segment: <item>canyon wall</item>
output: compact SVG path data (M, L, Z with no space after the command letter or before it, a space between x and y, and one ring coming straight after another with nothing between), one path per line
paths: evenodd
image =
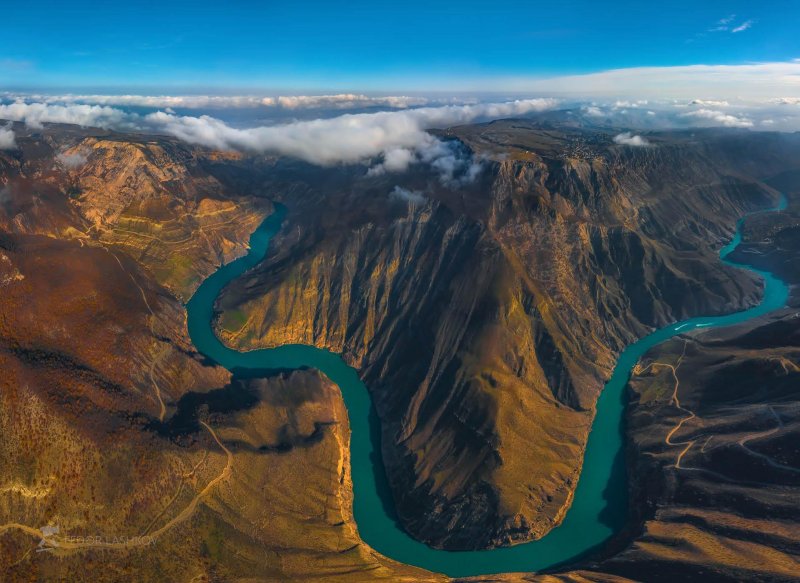
M759 282L719 263L717 251L732 234L736 219L747 211L774 203L778 194L732 166L726 156L710 157L704 145L666 143L653 148L633 150L609 146L593 157L554 156L529 152L487 165L478 184L454 193L432 187L425 203L384 198L385 211L375 211L374 193L345 192L313 198L313 214L300 197L289 200L289 221L263 265L230 286L221 298L218 331L226 343L240 350L298 342L342 352L348 362L359 369L371 392L382 422L382 452L400 518L411 534L436 547L483 548L541 537L563 518L575 486L596 398L622 347L653 327L698 314L715 314L740 309L757 301ZM355 207L364 200L360 222Z

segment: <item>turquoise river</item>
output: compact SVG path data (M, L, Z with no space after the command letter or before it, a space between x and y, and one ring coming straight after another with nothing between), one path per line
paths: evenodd
M239 352L224 346L213 332L214 303L224 286L262 261L271 239L280 228L286 215L286 207L277 204L276 211L251 235L249 254L222 267L204 281L187 304L189 334L197 349L213 361L234 372L314 368L320 370L339 386L347 408L351 427L351 459L354 494L354 516L362 539L374 549L395 560L453 576L465 576L505 572L540 571L584 557L606 541L625 524L628 508L626 469L624 462L624 435L625 387L635 363L651 348L677 335L701 328L730 326L784 307L790 294L787 285L771 274L725 259L741 240L742 219L738 223L734 239L719 252L723 262L757 273L765 281L762 303L747 310L723 316L694 318L663 327L627 347L620 355L612 375L598 399L596 415L588 440L583 466L573 503L561 525L539 540L510 547L479 551L454 552L434 549L411 538L395 521L380 454L380 435L377 429L377 418L367 389L354 369L346 365L338 354L307 345L285 345L278 348ZM783 196L779 206L762 212L778 211L787 206Z

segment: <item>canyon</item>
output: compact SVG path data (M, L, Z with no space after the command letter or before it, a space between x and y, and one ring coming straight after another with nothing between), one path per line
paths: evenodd
M315 371L265 372L261 379L236 376L202 357L188 340L183 303L218 266L244 254L248 237L280 201L288 214L264 261L224 288L215 326L222 341L237 351L305 343L340 353L365 381L380 419L382 461L401 525L416 538L440 549L488 548L540 538L563 520L577 482L596 399L622 348L654 328L695 315L730 313L758 302L760 281L720 263L716 254L742 214L773 204L781 190L791 197L788 212L748 221L744 249L796 284L796 181L800 152L798 136L715 130L653 134L648 148L619 147L606 132L546 120L511 120L454 128L440 134L483 163L474 182L442 183L435 172L421 167L401 176L365 175L362 167L317 168L297 161L214 152L165 138L51 126L40 133L19 128L19 152L0 154L3 196L0 214L0 354L4 371L0 409L4 482L0 484L0 568L9 580L68 573L98 580L157 580L171 573L174 580L445 580L440 576L384 558L361 542L352 515L347 412L335 385ZM762 569L778 580L796 566L795 516L780 489L792 486L798 463L787 434L794 430L791 399L797 372L796 321L789 311L737 329L672 341L649 354L630 383L628 463L631 469L632 522L599 557L576 571L525 579L608 580L637 579L647 561L658 561L664 576L699 573L698 548L718 548L712 574L728 580L748 574L724 559L747 546L750 573ZM32 556L30 532L2 526L14 523L37 529L57 523L63 532L105 531L128 536L159 532L157 545L118 552L109 574L107 550L66 548ZM712 426L719 444L693 445L678 465L666 436L682 418L670 386L682 405ZM745 455L774 486L758 498L733 476L728 493L688 467L723 473L729 455ZM734 403L713 389L739 377L772 379L759 391L742 381ZM732 514L720 500L746 499L747 516ZM683 354L678 371L692 371L674 388L670 369ZM757 533L768 523L777 533L767 540Z
M506 159L488 165L478 183L454 191L429 185L427 205L396 200L388 207L349 193L343 197L326 191L313 199L314 214L294 198L288 212L291 234L279 234L266 262L222 292L218 335L239 351L294 343L315 345L339 353L362 374L381 420L382 453L401 524L414 536L436 547L452 549L484 548L539 538L560 522L571 501L598 394L622 347L653 328L694 315L735 311L756 302L758 283L719 263L714 245L722 246L738 217L775 199L773 189L738 170L744 150L734 137L696 141L685 135L666 135L651 148L635 150L607 144L585 159L567 156L575 144L597 138L592 132L541 130L516 120L450 130L478 155L502 146ZM763 173L778 172L782 165L770 155ZM796 164L796 151L787 147L783 164Z

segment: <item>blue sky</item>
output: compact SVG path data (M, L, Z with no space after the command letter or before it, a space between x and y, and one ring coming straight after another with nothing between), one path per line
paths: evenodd
M271 89L281 90L446 91L455 85L493 91L492 79L549 77L631 67L792 61L800 56L800 2L770 0L759 2L746 1L602 2L584 0L536 2L442 2L437 0L394 2L352 0L336 7L333 2L160 2L133 0L102 8L92 1L8 3L3 9L5 27L0 35L0 84L7 89L58 89L71 88L172 90L176 88L225 91Z

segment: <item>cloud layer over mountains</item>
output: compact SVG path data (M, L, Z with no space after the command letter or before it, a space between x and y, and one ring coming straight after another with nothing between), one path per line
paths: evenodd
M292 156L319 165L362 162L382 158L373 169L375 173L404 170L412 162L425 162L439 170L444 181L451 181L462 175L473 175L476 171L450 147L428 133L428 129L466 123L481 119L496 119L552 109L558 102L552 99L529 99L498 103L484 103L469 105L452 105L344 115L330 118L247 128L237 128L209 115L183 116L163 110L143 115L104 105L14 102L0 105L0 118L26 123L29 127L38 128L44 123L66 123L116 129L135 129L171 135L189 143L220 149L227 149Z
M64 94L60 95L38 94L23 94L7 92L0 95L11 101L20 101L62 105L78 104L161 109L220 109L257 108L293 110L310 109L325 109L338 110L374 108L401 109L442 103L442 99L435 99L419 96L370 96L354 93L321 95L267 96L245 95L149 95L125 94L120 95L102 94Z
M41 128L43 123L56 123L73 124L90 127L115 128L136 128L133 122L134 116L122 110L106 106L78 104L68 105L41 103L29 103L21 101L17 101L9 104L0 104L0 119L23 122L31 128Z
M6 150L16 148L15 135L13 131L10 127L0 127L0 150Z
M764 100L785 95L800 96L800 59L786 62L773 62L730 65L708 65L704 64L660 67L635 67L602 71L588 74L563 76L548 78L506 78L494 80L493 85L518 94L524 92L534 92L539 94L588 99L615 97L658 99L723 99ZM453 91L461 89L455 85Z
M427 130L480 121L519 116L561 107L567 108L590 124L602 127L647 130L671 128L717 127L791 131L800 131L800 80L800 62L729 67L681 67L614 71L552 80L551 90L582 86L599 94L614 87L621 93L657 72L688 82L703 76L708 78L705 87L739 78L744 92L753 82L767 80L774 86L763 98L740 98L737 93L687 98L646 97L595 99L537 98L498 102L482 101L474 97L435 98L394 96L369 96L358 94L275 96L64 95L0 94L0 119L21 122L32 128L41 128L43 123L63 123L170 135L187 142L213 148L291 156L315 164L370 163L370 175L401 171L415 163L429 164L439 172L443 182L453 184L472 178L480 171L480 164L453 145L431 135ZM632 132L617 133L615 142L628 146L647 146L648 140ZM13 148L16 142L13 130L0 126L0 148ZM269 111L308 112L303 119L295 119L292 112L270 117ZM360 112L342 114L349 108Z
M362 114L349 114L327 119L294 122L289 124L238 129L232 127L217 119L207 116L183 116L162 112L146 115L144 120L163 131L188 142L216 148L275 153L293 156L316 164L352 163L383 155L390 164L389 170L402 170L417 151L430 149L438 141L425 130L466 123L479 119L492 119L517 116L553 108L558 103L551 99L531 99L502 103L416 108L411 110Z

